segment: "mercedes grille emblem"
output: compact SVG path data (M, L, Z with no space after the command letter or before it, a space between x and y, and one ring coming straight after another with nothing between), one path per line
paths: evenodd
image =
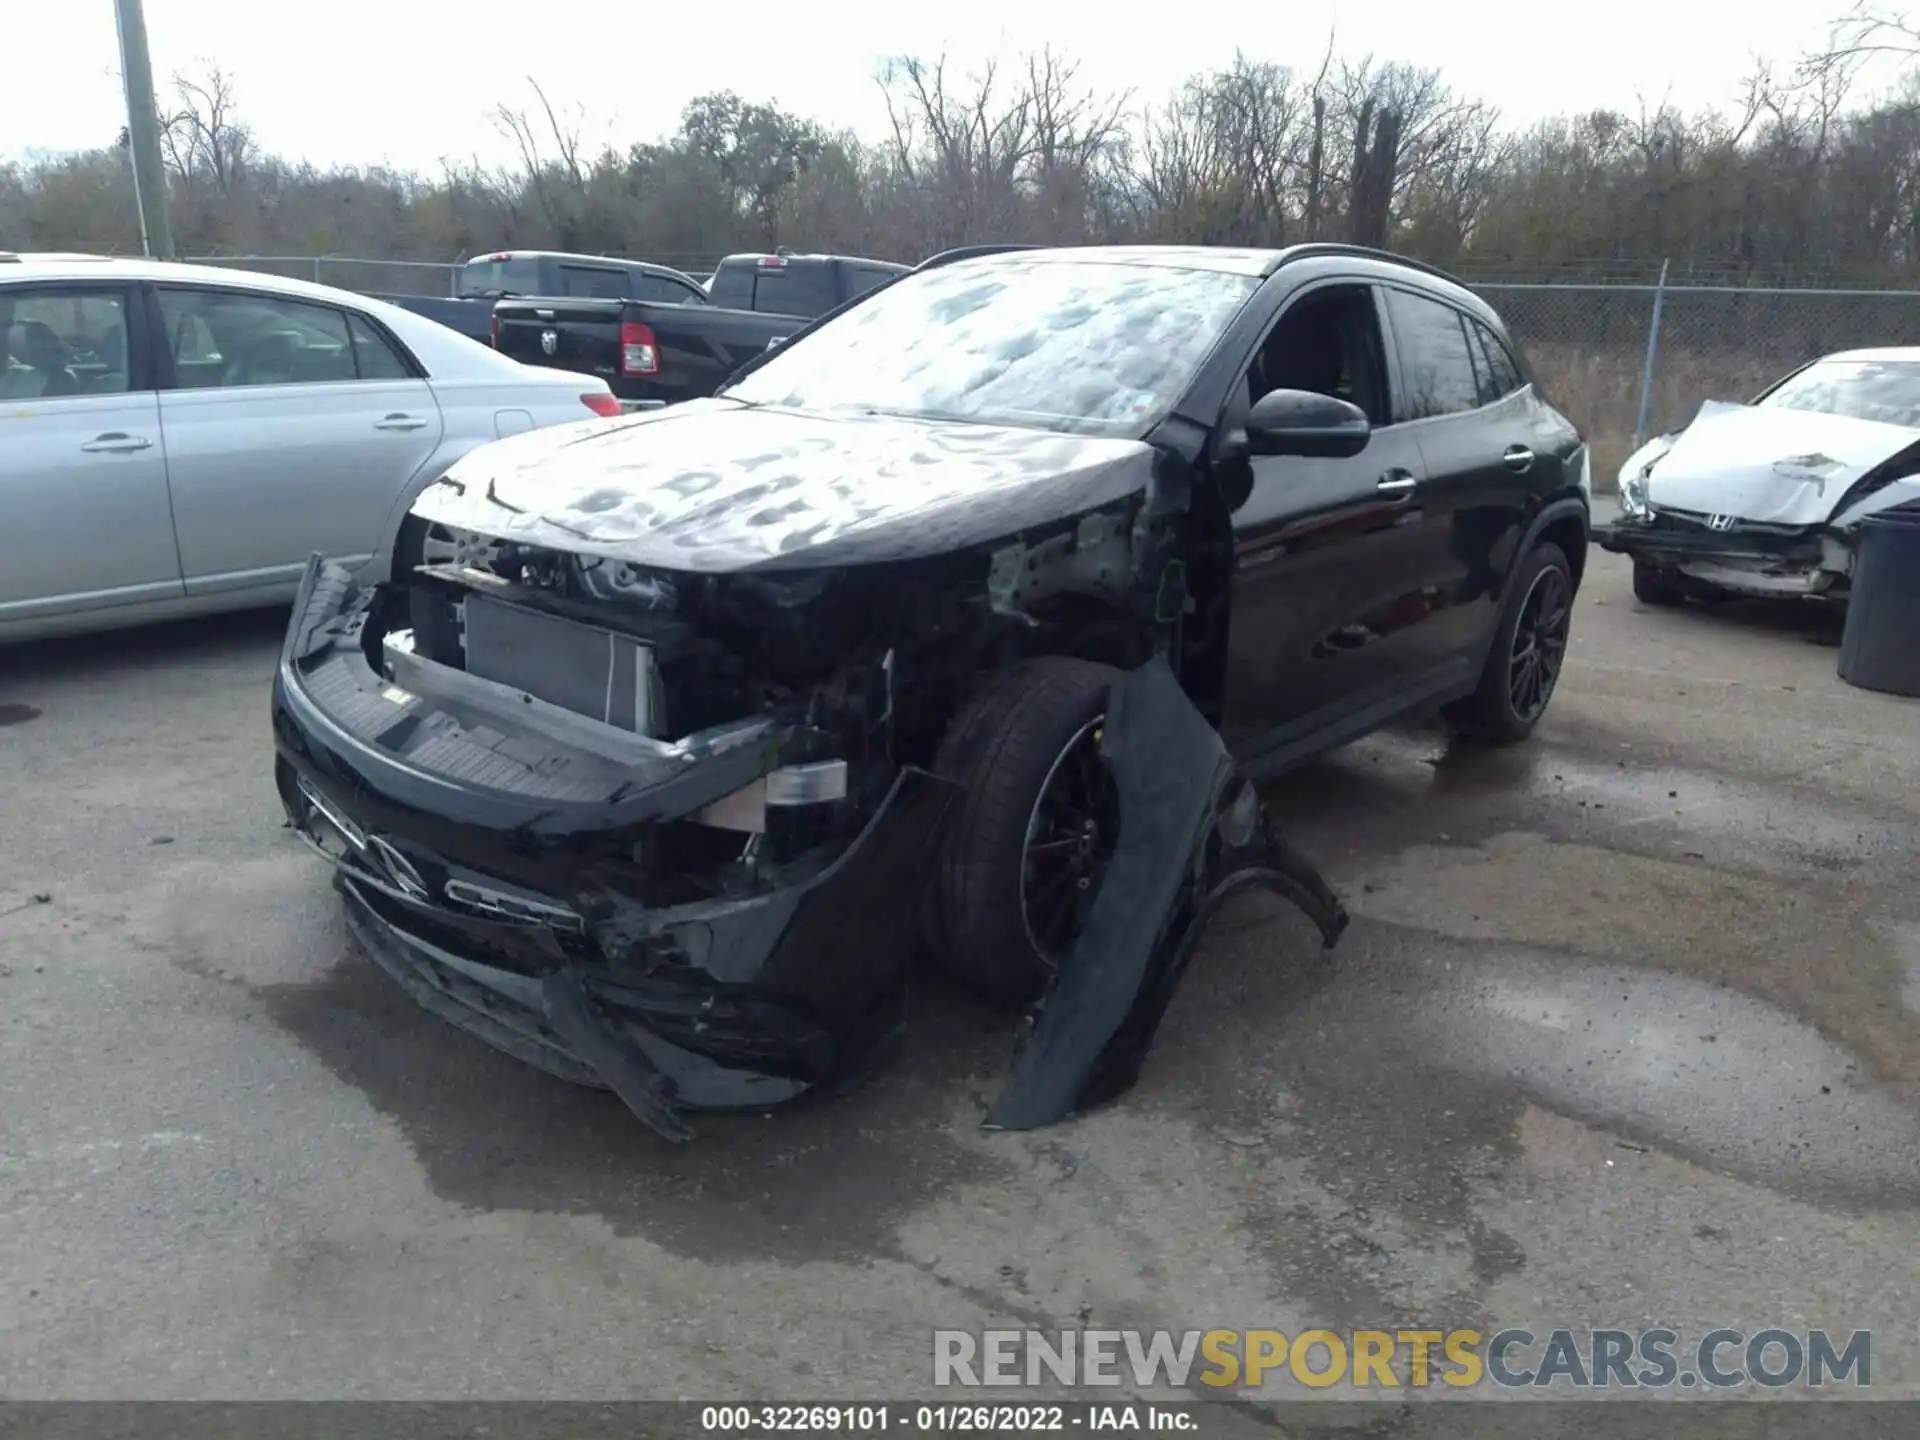
M401 893L416 901L426 901L431 895L424 881L414 866L387 841L377 836L368 838L368 845L388 878Z

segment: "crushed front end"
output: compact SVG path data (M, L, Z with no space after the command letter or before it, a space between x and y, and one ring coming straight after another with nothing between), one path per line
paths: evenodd
M375 960L421 1004L483 1040L563 1078L610 1088L662 1134L686 1136L681 1110L758 1109L861 1074L903 1026L905 982L921 920L922 868L956 786L928 768L942 732L980 680L1052 633L1034 614L1063 592L1110 586L1155 614L1171 527L1134 492L1002 539L904 559L781 570L679 571L457 530L449 561L421 564L403 580L366 585L316 557L303 579L273 690L278 787L293 829L332 860L354 932Z
M1765 598L1793 598L1845 602L1852 569L1852 535L1828 525L1796 525L1754 521L1734 516L1698 514L1678 510L1650 508L1626 513L1596 533L1602 548L1681 577L1707 589Z
M685 1138L679 1110L758 1108L859 1073L898 1032L919 865L947 799L946 786L892 756L891 655L839 666L821 661L779 619L805 599L766 581L725 588L758 641L731 646L669 611L658 586L618 603L595 603L560 574L569 561L549 552L486 568L426 566L410 586L362 585L316 557L304 577L273 689L277 785L294 830L333 861L353 931L380 965L422 1005L494 1045L563 1078L610 1088L662 1134ZM780 686L779 664L817 674L815 684ZM754 664L784 646L784 662Z
M838 560L703 556L708 568L664 568L675 547L651 532L626 555L606 537L558 549L592 512L476 531L451 526L453 558L371 585L315 557L302 582L273 688L277 784L292 828L331 861L353 932L378 965L420 1004L480 1039L566 1080L608 1088L663 1136L689 1139L685 1111L757 1110L861 1076L903 1031L908 973L924 932L928 866L955 798L977 775L937 772L942 741L971 697L1022 659L1099 643L1130 673L1115 689L1110 764L1122 802L1120 865L1169 883L1127 883L1093 910L1092 935L1066 958L1000 1125L1042 1123L1125 1088L1217 899L1244 883L1269 883L1301 900L1331 942L1343 920L1329 892L1268 833L1254 797L1172 667L1191 615L1183 493L1148 474L1144 461L1007 532L978 519L919 527L921 543L853 526Z

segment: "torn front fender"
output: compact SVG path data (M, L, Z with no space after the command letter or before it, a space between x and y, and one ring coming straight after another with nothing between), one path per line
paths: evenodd
M1134 1083L1162 1017L1210 917L1230 894L1253 885L1269 888L1291 900L1313 920L1331 949L1349 920L1343 906L1316 871L1271 828L1252 784L1238 772L1217 732L1190 702L1165 660L1156 657L1113 687L1100 748L1119 793L1121 837L1077 943L1062 961L1007 1085L986 1118L989 1128L1022 1130L1043 1126L1116 1096Z

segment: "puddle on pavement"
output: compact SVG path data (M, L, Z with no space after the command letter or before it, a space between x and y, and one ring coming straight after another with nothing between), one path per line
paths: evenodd
M1902 1004L1911 1013L1920 1014L1920 923L1898 922L1881 922L1871 928L1892 952L1901 967L1902 976L1901 993Z
M1758 785L1704 770L1638 765L1627 754L1611 766L1542 742L1506 750L1454 742L1432 732L1383 732L1353 745L1347 753L1375 779L1432 801L1491 803L1501 815L1559 835L1576 825L1583 834L1598 831L1616 843L1625 831L1642 830L1699 859L1723 866L1768 870L1809 867L1832 872L1882 860L1903 864L1920 848L1920 823L1861 811L1782 787Z
M1509 1084L1542 1106L1783 1192L1867 1204L1910 1204L1920 1199L1920 1122L1905 1104L1863 1076L1856 1060L1810 1025L1775 1006L1720 986L1661 972L1591 964L1546 953L1482 953L1447 964L1421 966L1420 984L1404 989L1383 1022L1401 1032L1410 1053L1444 1070Z
M894 1064L851 1093L801 1103L770 1115L699 1116L697 1141L678 1148L650 1133L612 1095L563 1083L491 1049L415 1006L363 956L350 949L317 983L248 986L276 1021L395 1124L413 1147L430 1188L444 1199L478 1209L597 1214L613 1229L700 1259L858 1260L889 1252L899 1219L959 1183L998 1176L996 1159L948 1131L955 1086L972 1070L1005 1066L1011 1028L957 996L931 996L912 1019L917 1038Z

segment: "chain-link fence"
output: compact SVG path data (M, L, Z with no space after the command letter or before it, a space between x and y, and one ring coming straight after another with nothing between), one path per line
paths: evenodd
M181 257L188 263L236 268L302 279L363 293L436 297L454 295L464 261L447 262L373 259L330 255L314 257L234 255ZM711 274L721 257L712 255L679 254L637 257L703 279Z
M248 255L181 257L187 263L241 269L305 280L369 294L394 294L432 297L453 295L462 263L367 259L341 256L300 257Z
M1920 345L1920 292L1704 284L1688 270L1685 283L1660 283L1637 261L1631 282L1597 269L1598 279L1551 280L1469 279L1469 284L1501 313L1536 371L1547 394L1578 423L1594 447L1595 481L1609 489L1636 436L1653 436L1686 422L1706 399L1745 400L1789 370L1825 352L1876 345ZM432 296L453 294L462 263L319 257L230 256L196 257L196 261L304 278L360 292ZM709 274L720 257L710 255L639 256L701 278Z
M1705 400L1747 401L1784 373L1826 352L1873 346L1920 345L1920 292L1678 285L1487 283L1472 287L1500 312L1531 362L1548 396L1578 423L1594 447L1596 482L1610 488L1636 436L1655 436L1687 422Z

